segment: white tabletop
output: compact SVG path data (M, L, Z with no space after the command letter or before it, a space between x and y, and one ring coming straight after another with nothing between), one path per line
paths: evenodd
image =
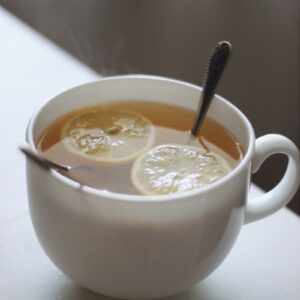
M2 9L0 7L0 40L2 41L0 49L0 75L1 82L0 97L1 101L0 134L1 143L0 152L0 300L51 300L55 299L66 300L103 300L108 298L87 291L76 286L53 265L40 247L33 231L28 211L25 180L24 157L18 153L17 147L24 139L26 125L31 115L44 102L54 94L73 85L97 79L99 75L84 65ZM244 226L236 244L225 262L211 275L205 280L190 290L166 299L181 300L185 299L194 300L241 299L246 300L251 299L294 300L300 298L300 219L286 208L266 219ZM253 185L250 191L251 197L262 191Z

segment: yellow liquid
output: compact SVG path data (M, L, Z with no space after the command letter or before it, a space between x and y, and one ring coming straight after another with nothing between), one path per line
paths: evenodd
M186 144L189 142L190 132L195 116L195 112L179 107L155 102L135 101L124 101L120 102L114 102L80 109L69 113L61 117L52 123L42 134L37 143L38 150L46 157L55 162L65 165L84 165L88 168L80 168L72 170L72 176L77 178L82 182L89 186L117 193L130 194L139 194L132 183L130 175L133 161L133 159L124 162L114 163L98 162L70 152L62 141L61 132L65 123L78 114L103 109L120 109L135 112L147 118L155 127L155 139L153 147L163 144ZM220 124L211 118L207 117L202 125L199 136L199 141L210 151L216 152L228 161L233 169L243 157L243 150L239 142Z

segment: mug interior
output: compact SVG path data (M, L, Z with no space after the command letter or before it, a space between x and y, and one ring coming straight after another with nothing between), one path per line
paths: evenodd
M65 91L53 98L44 105L40 109L30 122L27 131L27 140L33 149L36 149L36 145L39 138L45 129L54 121L61 116L73 110L106 102L115 101L125 101L130 100L159 102L171 104L197 111L200 95L202 89L195 85L181 81L156 76L134 75L124 76L108 77L97 81L81 85ZM244 150L245 154L243 159L235 169L248 162L252 155L254 140L254 133L251 124L240 110L219 95L215 95L208 113L208 115L221 124L239 141Z

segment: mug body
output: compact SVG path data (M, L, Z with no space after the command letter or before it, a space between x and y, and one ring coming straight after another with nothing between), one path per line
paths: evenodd
M149 196L127 195L105 192L81 185L54 171L46 172L31 162L27 161L27 179L29 204L33 225L42 247L57 267L78 284L101 294L114 297L137 299L148 299L162 297L174 294L189 288L203 279L219 266L231 249L244 222L244 210L249 189L251 160L254 144L254 135L253 130L247 119L237 108L221 97L216 95L208 114L220 123L236 137L243 147L245 152L244 158L234 170L218 181L203 188L188 192L162 196ZM47 102L30 121L27 131L27 140L33 149L41 133L57 118L72 110L82 107L104 102L132 100L161 102L196 110L201 92L199 87L183 82L165 78L151 76L133 75L107 78L77 87L62 93Z

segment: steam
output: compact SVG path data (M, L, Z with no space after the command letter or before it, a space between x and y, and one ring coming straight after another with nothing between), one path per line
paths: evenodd
M60 46L75 56L81 61L94 69L102 75L124 74L131 73L139 73L139 71L131 66L123 59L126 48L128 46L125 38L120 36L115 37L111 45L101 44L103 41L92 41L91 37L96 35L88 35L82 30L97 30L97 28L92 28L92 24L90 24L91 28L89 28L89 24L83 29L79 26L75 19L78 12L76 10L76 14L72 14L76 8L68 1L50 0L52 1L38 1L36 4L38 8L37 13L37 29L50 38Z
M97 70L103 75L125 74L134 73L136 74L139 73L138 69L133 68L133 67L126 62L122 57L123 54L126 50L127 43L125 39L121 37L116 37L114 41L113 47L110 48L112 49L107 49L107 51L109 52L100 54L101 60L100 58L101 64Z
M44 34L49 37L53 40L59 45L78 58L87 65L91 65L92 59L92 50L88 41L86 37L73 27L72 29L70 11L67 6L65 1L64 6L61 1L50 1L38 1L37 22L37 26L40 31Z

